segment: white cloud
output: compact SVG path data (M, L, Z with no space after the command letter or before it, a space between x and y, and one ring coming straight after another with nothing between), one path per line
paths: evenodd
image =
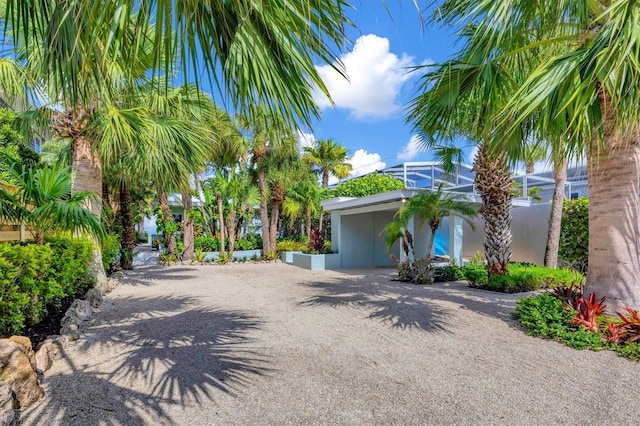
M401 152L397 153L397 159L400 161L409 161L417 157L421 153L423 152L419 139L418 135L412 135L410 139L405 146Z
M354 152L352 157L348 158L348 162L352 165L352 170L350 178L352 178L360 176L386 168L386 163L382 161L380 154L376 153L369 153L363 149L359 149ZM329 184L332 185L338 182L337 178L331 176L329 180Z
M301 155L304 153L304 147L311 147L315 145L316 139L315 135L311 133L305 133L298 129L297 135L298 145L298 149Z
M352 51L341 56L341 60L346 72L347 78L336 71L329 65L317 66L318 71L324 82L337 108L342 108L350 110L353 117L357 119L384 118L396 113L400 107L397 98L403 85L411 76L406 68L414 65L413 58L403 53L400 57L389 51L390 46L387 38L379 37L373 34L361 36L357 39ZM327 108L332 106L329 100L322 94L317 94L316 100L321 108Z

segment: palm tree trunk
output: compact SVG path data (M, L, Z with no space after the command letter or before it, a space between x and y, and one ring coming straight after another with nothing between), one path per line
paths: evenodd
M271 219L269 241L270 245L267 254L272 253L276 251L277 241L277 236L280 206L281 202L272 202Z
M489 275L504 275L508 273L508 263L512 254L511 246L512 236L511 229L512 193L511 195L512 184L511 175L505 157L492 155L486 143L481 143L476 157L474 161L475 185L481 196L483 204L479 211L484 220L485 240L484 245L487 268Z
M98 155L92 148L92 140L84 135L80 135L72 138L72 171L73 175L72 186L72 194L83 191L92 191L98 198L102 193L102 169L100 159ZM106 275L102 261L101 251L99 242L94 237L94 248L92 258L89 267L91 277L97 283L103 283L107 281ZM88 209L98 217L101 217L101 198L86 201Z
M565 194L565 184L567 177L567 163L565 157L554 162L554 175L555 187L552 201L547 243L545 252L544 265L549 268L556 268L558 261L558 255L563 205Z
M164 223L173 222L173 216L170 210L167 197L165 193L161 190L157 191L158 198L162 213ZM176 241L174 232L167 234L165 230L165 240L167 244L167 252L171 255L176 255Z
M194 255L194 220L191 213L193 206L190 190L187 190L182 193L183 211L183 239L184 247L181 256L183 261L193 261Z
M229 243L229 250L230 256L234 251L235 247L236 233L236 214L235 207L232 206L230 210L229 214L227 218L227 228Z
M268 200L266 184L266 175L264 170L258 169L258 185L261 197L260 204L261 230L263 245L263 254L266 255L271 249L269 220L268 209Z
M435 240L435 235L437 228L430 227L431 233L429 240L425 257L425 260L430 264L432 256L431 255L433 248Z
M604 127L604 149L588 153L589 227L588 269L585 290L586 295L593 292L600 296L607 296L607 310L612 313L627 304L635 308L640 304L640 244L638 184L640 177L640 135L637 130L629 130L627 134L622 135L612 130L613 125L610 117L603 117Z
M311 221L312 217L311 210L307 209L306 211L305 220L305 228L307 236L308 237L310 238L311 234Z
M122 247L124 251L121 257L121 267L125 270L133 270L133 251L135 247L135 231L133 217L131 209L131 195L130 190L127 184L123 182L120 187L120 214L122 229Z
M217 205L218 209L219 222L220 254L222 256L226 255L225 242L225 226L224 213L223 200L221 196L216 196Z

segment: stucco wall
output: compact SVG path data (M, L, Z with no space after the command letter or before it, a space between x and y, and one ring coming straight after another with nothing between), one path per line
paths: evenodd
M385 247L384 236L385 235L381 234L384 228L389 222L393 220L393 212L374 212L339 216L342 223L341 230L341 238L339 250L342 256L342 268L349 268L366 267L377 266L392 266L396 264L390 259ZM399 244L395 243L390 253L399 254Z
M529 262L541 265L544 263L544 255L547 239L548 225L551 209L551 203L538 204L534 203L529 207L514 208L512 212L512 260ZM474 220L475 232L470 229L469 225L465 224L464 229L463 257L471 257L478 251L484 253L483 242L485 236L482 219L479 217ZM444 219L440 230L445 236L448 231L448 218Z

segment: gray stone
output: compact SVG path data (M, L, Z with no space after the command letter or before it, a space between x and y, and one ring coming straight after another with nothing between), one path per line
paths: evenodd
M13 397L13 393L9 384L4 382L0 382L0 426L12 426L17 425L17 419L15 407L15 402Z
M88 290L85 296L85 300L88 301L93 308L97 308L103 303L103 299L102 295L99 290L93 288L89 290Z
M40 348L35 354L36 371L44 373L50 368L52 363L51 359L49 355L49 345L45 344L40 347Z
M90 319L93 312L90 301L84 300L76 299L72 304L65 315L66 316L73 316L77 318L82 321L86 321Z

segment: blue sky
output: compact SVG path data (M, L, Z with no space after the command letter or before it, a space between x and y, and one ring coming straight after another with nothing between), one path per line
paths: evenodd
M356 10L350 11L349 16L356 26L347 30L351 43L340 56L348 76L348 81L326 65L318 65L319 71L328 88L335 103L335 108L323 97L317 99L322 109L322 119L315 122L305 133L307 143L317 139L331 138L348 147L354 169L354 176L408 161L432 160L431 154L420 149L409 125L405 124L403 110L406 104L414 95L418 79L416 73L407 73L407 67L447 60L456 49L452 30L439 27L427 27L421 23L420 14L411 0L390 0L386 2L388 11L381 0L360 0L355 3Z

